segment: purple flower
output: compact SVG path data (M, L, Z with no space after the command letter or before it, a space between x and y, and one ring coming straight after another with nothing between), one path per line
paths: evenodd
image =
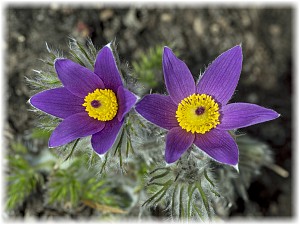
M193 143L212 158L219 162L236 166L238 163L238 148L236 143L228 131L234 129L245 127L277 118L279 114L272 110L254 104L242 103L237 103L227 104L234 92L238 82L242 66L242 47L238 45L221 54L206 70L196 86L193 77L185 63L177 58L169 47L164 47L163 58L163 65L164 77L169 96L157 94L146 95L136 106L136 110L145 118L151 122L165 129L169 130L166 139L166 144L165 159L167 163L175 162Z
M47 90L34 95L29 102L35 107L49 114L64 119L53 132L49 140L49 147L55 147L63 145L76 139L92 135L91 141L93 149L99 154L103 154L110 149L115 141L124 121L124 117L130 110L136 102L136 96L124 87L111 49L107 45L99 51L96 59L94 72L68 59L57 59L55 62L55 68L59 78L63 85L63 87Z

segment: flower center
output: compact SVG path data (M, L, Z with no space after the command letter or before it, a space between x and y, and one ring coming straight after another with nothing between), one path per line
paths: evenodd
M204 94L193 94L188 97L184 98L179 104L176 113L176 117L179 124L182 128L189 132L196 133L194 132L203 134L207 132L216 127L220 123L219 118L220 115L219 110L219 106L211 96Z
M118 106L117 99L115 94L112 90L108 89L96 89L94 92L90 93L85 97L83 105L86 109L84 110L87 111L89 116L95 119L102 121L109 121L113 119L116 115L118 110Z

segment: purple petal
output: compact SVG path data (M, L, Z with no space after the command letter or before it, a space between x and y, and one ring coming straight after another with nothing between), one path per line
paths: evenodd
M92 118L88 116L89 115L85 112L81 113L75 114L63 120L57 127L53 132L49 140L49 147L55 147L63 145L72 141L78 138L80 138L91 135L98 132L104 128L105 124L105 123L101 121Z
M177 107L172 101L170 96L161 95L157 94L150 94L152 95L147 95L140 101L136 104L136 111L146 119L155 124L163 128L168 130L179 126L179 125L175 116L176 114Z
M96 88L103 89L104 85L101 79L88 69L70 60L66 59L59 59L55 61L55 68L57 72L58 76L62 83L70 92L79 97L83 98L89 93L93 92Z
M36 94L30 98L29 102L35 107L47 113L60 118L66 118L72 115L78 113L83 112L86 110L85 109L82 105L84 101L83 99L76 96L69 92L66 88L62 87L61 88L57 88L44 91Z
M106 122L104 129L99 132L92 135L92 137L91 141L93 149L99 154L103 154L109 150L113 145L117 138L119 132L121 128L124 121L119 122L116 116L113 120Z
M227 103L232 96L234 92L238 82L240 75L242 67L242 49L240 45L238 45L228 50L222 54L216 59L212 63L206 70L200 80L196 87L197 93L202 94L207 94L213 96L217 101L223 105L227 104Z
M218 129L227 130L235 129L245 127L259 123L265 122L271 120L278 118L280 115L274 111L254 104L244 103L232 103L234 104L229 104L223 107L222 109L222 113L223 115L221 120L221 124L217 127Z
M116 93L117 93L118 89L118 87L123 85L122 82L121 77L119 72L112 52L110 48L106 46L105 45L100 51L97 56L97 58L95 64L95 71L94 69L95 74L99 76L103 81L105 85L105 87L112 90Z
M192 132L187 132L180 127L175 127L170 130L167 135L166 140L166 144L165 159L167 163L172 163L178 160L185 151L193 144L195 137L195 136Z
M238 161L238 147L236 143L229 133L226 131L219 130L215 129L212 129L212 130L204 134L196 134L194 144L200 148L201 150L205 152L211 157L215 160L222 163L232 165L237 165Z
M135 95L128 90L124 88L122 87L124 86L120 86L118 89L118 96L119 106L118 115L118 120L121 121L124 117L131 109L136 102L137 99Z
M191 73L185 63L177 58L172 51L172 50L167 47L164 48L163 57L163 68L165 81L167 89L170 95L172 100L177 104L181 102L181 100L189 96L190 95L195 93L195 82Z

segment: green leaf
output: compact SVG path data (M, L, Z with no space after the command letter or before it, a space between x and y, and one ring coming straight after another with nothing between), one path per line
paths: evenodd
M24 154L28 152L27 148L21 143L19 142L12 142L10 148L11 146L11 148L15 153Z
M201 187L201 182L197 182L196 185L197 188L200 194L205 208L209 219L211 219L210 211L209 207L209 203L206 195L204 191L203 190L202 185Z
M31 134L31 137L37 139L44 139L48 140L51 134L51 132L47 130L39 128L34 128Z

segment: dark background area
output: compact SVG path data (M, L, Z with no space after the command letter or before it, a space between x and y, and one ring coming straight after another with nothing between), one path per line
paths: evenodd
M68 37L72 36L82 41L89 36L95 45L100 48L116 38L120 58L123 63L137 59L140 55L150 47L170 42L180 54L180 58L185 61L196 79L209 63L221 53L235 45L242 43L244 57L242 74L235 94L231 102L249 102L273 109L280 113L281 117L274 121L245 128L242 131L268 144L273 152L275 163L289 172L289 178L284 178L267 168L263 169L261 175L257 177L248 190L249 198L257 206L252 212L248 212L242 199L238 203L239 207L232 212L230 216L246 216L250 215L263 216L288 217L293 215L293 195L292 182L293 178L291 113L293 60L292 56L293 42L292 37L293 23L293 10L291 6L233 8L212 6L205 7L200 5L186 7L173 5L168 6L127 6L119 7L112 5L92 5L88 8L73 7L54 4L42 8L38 7L6 6L5 28L6 26L5 80L7 84L7 119L4 130L5 138L9 143L13 140L32 142L32 151L38 151L37 143L28 139L27 133L35 126L35 115L29 111L30 106L27 102L31 94L30 88L26 85L25 76L32 76L32 69L39 69L43 64L38 60L47 56L45 42L62 51L68 52ZM160 88L165 88L163 82Z

